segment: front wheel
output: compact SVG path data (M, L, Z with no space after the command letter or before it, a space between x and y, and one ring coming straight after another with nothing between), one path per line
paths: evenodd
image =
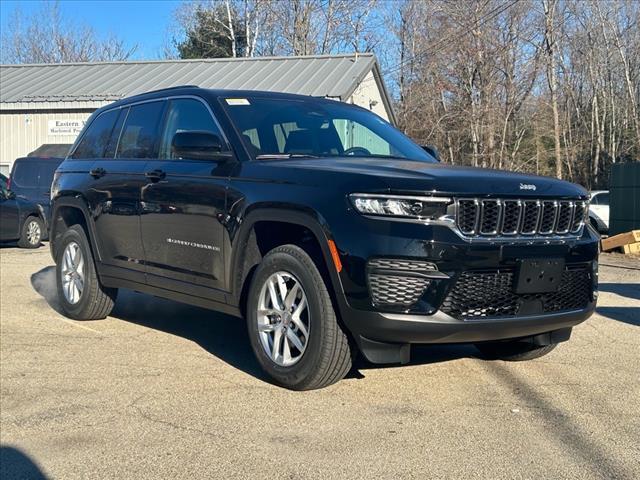
M321 388L337 382L344 377L351 367L352 353L348 338L337 320L330 297L323 279L313 261L303 249L293 245L286 245L277 248L268 253L258 267L253 278L247 302L247 320L249 336L254 353L263 370L279 385L296 390L308 390Z
M509 361L525 361L535 359L546 355L556 348L557 343L553 343L548 345L540 346L525 342L519 341L501 341L499 342L487 342L475 344L476 348L480 351L483 356L489 359L499 359Z

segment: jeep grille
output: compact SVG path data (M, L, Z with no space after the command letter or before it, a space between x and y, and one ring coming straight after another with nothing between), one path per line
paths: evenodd
M574 236L580 232L584 225L588 207L587 202L578 200L518 199L495 199L461 198L456 200L456 219L457 227L463 235L470 237L494 237L498 236L511 237L535 237Z

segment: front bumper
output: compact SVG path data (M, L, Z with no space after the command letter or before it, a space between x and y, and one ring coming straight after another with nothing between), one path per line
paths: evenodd
M441 312L430 315L421 315L351 311L348 324L353 334L375 341L394 343L456 343L477 342L525 337L560 329L573 327L589 318L595 310L595 301L585 309L549 314L516 317L512 318L479 320L458 320Z
M362 225L362 231L368 231L367 242L346 242L346 254L342 260L345 267L340 277L344 295L339 302L342 319L357 341L366 357L373 362L388 363L386 357L376 355L377 346L406 346L419 343L455 343L478 342L537 336L550 332L567 331L588 318L595 309L597 276L591 269L598 256L598 237L587 227L581 238L569 241L470 243L462 241L446 227L422 227L401 223L379 222L371 224ZM545 308L535 302L536 295L528 295L534 302L526 308L514 307L514 292L509 292L506 303L511 307L496 308L494 300L506 298L491 294L491 280L484 283L484 289L478 290L472 281L457 291L454 300L475 299L479 291L484 292L490 300L486 305L469 302L474 315L469 315L453 307L450 294L465 273L484 272L495 275L497 288L513 284L513 277L522 259L549 259L562 258L568 270L582 268L588 276L581 285L580 296L574 296L574 291L566 287L567 282L559 288L563 298L557 298L552 295L539 297ZM422 277L430 279L418 300L401 308L376 304L371 276L371 259L391 258L430 263L437 267L436 271L421 270ZM410 283L398 282L383 292L394 299L406 298ZM391 267L405 270L385 273L389 275L411 275L405 266ZM393 287L398 289L397 295L392 295ZM391 354L392 361L399 361Z
M408 363L411 344L471 343L528 337L532 337L543 345L568 340L571 328L586 320L594 313L596 303L592 302L584 309L551 314L535 315L504 319L470 320L459 320L440 312L430 315L418 315L354 311L349 312L348 325L364 356L373 363Z

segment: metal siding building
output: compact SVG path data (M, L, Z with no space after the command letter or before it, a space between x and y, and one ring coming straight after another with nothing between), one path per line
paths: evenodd
M346 55L294 57L273 57L94 63L23 65L0 65L0 167L3 173L8 173L15 158L25 156L43 144L57 144L73 143L82 125L94 110L121 98L153 90L179 85L197 85L201 87L275 91L325 97L356 104L371 110L392 123L394 119L390 98L382 80L377 60L373 54Z

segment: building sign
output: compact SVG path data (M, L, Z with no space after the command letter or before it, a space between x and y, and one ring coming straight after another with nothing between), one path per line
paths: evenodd
M48 120L48 135L53 136L77 136L81 131L85 124L85 120L71 120Z

